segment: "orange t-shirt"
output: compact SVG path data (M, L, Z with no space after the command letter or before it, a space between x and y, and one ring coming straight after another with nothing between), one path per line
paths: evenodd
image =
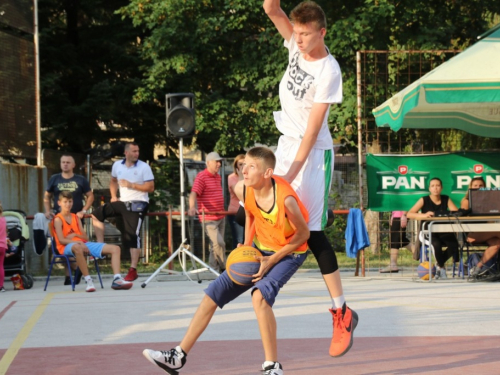
M64 217L59 212L54 219L59 218L62 222L62 228L63 236L66 237L72 233L77 233L78 235L82 235L78 223L78 218L75 213L71 213L71 223L67 223ZM64 249L66 245L60 243L59 238L58 240L57 235L54 231L53 236L56 241L56 246L57 250L60 255L64 254ZM81 238L74 237L72 242L78 242L76 241L84 242L88 242Z
M255 199L254 190L250 187L246 189L245 205L245 209L249 211L255 218L255 224L256 236L258 240L265 248L265 250L278 251L283 247L288 244L295 233L295 229L290 231L291 227L287 226L288 219L285 214L285 198L292 195L296 200L306 223L309 219L307 210L291 186L283 178L276 176L272 176L276 184L275 203L277 207L276 220L268 220L267 215L263 215L261 210L257 205ZM307 240L294 253L303 253L307 251Z

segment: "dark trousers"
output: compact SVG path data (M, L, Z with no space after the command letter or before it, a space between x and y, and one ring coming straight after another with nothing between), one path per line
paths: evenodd
M436 260L439 267L443 267L447 260L454 256L454 261L458 261L458 251L459 245L456 237L454 233L432 233L432 245L434 249ZM443 247L448 247L444 251Z

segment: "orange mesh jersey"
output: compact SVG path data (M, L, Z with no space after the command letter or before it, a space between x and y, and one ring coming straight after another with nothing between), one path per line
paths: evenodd
M276 176L271 177L275 182L275 200L274 205L270 212L263 212L257 205L255 199L254 189L250 187L246 188L245 207L255 218L255 225L256 235L254 241L258 248L262 250L274 251L278 251L290 242L295 232L285 215L285 198L289 196L294 197L306 222L308 221L308 211L300 200L291 186L283 178ZM303 253L307 251L307 242L304 242L294 253Z
M53 227L53 221L58 217L62 222L62 228L63 236L66 237L70 234L73 233L81 234L78 224L78 218L75 213L71 213L71 224L68 224L63 216L59 212L51 223L52 228L51 229L52 235L56 242L56 247L59 254L64 254L64 249L66 245L61 244ZM87 242L83 239L78 237L74 237L71 242L78 242L76 241Z

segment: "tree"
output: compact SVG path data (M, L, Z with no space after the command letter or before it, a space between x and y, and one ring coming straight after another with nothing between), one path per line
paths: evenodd
M133 100L137 103L156 101L162 105L161 95L166 92L195 92L197 107L197 143L201 149L207 151L214 149L226 154L236 152L257 142L272 144L276 141L278 134L274 126L272 111L279 109L278 84L286 66L286 53L280 37L262 9L262 0L133 0L119 11L123 17L130 19L146 36L140 48L145 63L142 83ZM344 103L332 109L329 120L335 136L341 136L349 141L352 136L345 128L356 128L356 76L355 53L359 50L464 48L489 27L488 23L495 13L500 13L500 3L494 0L446 1L431 3L421 1L357 0L348 2L335 0L317 0L327 15L328 31L325 41L343 69L344 89ZM288 13L298 1L281 1L282 8Z
M82 153L91 151L95 145L106 144L114 139L127 138L133 139L141 145L141 158L153 160L153 143L165 143L165 115L155 102L144 102L139 105L132 105L132 96L141 83L139 67L144 64L138 54L138 41L140 36L130 23L122 22L115 11L129 2L125 0L39 0L41 75L41 97L43 140L44 147ZM105 125L104 131L100 125Z
M272 112L279 110L278 85L286 66L287 55L280 36L264 13L261 0L40 0L42 104L42 119L44 146L82 152L97 144L121 137L134 138L148 154L146 159L152 159L153 144L165 144L165 93L190 92L195 93L196 119L196 143L203 152L216 150L229 157L256 143L275 144L279 134L275 127ZM342 138L352 145L356 127L356 70L355 53L359 50L443 49L463 49L489 28L491 20L500 12L500 2L493 0L447 0L431 3L418 0L355 0L347 2L336 0L317 0L327 14L328 31L325 42L339 62L343 72L344 102L331 110L329 122L335 138ZM299 1L280 1L287 14ZM169 147L176 148L176 142L171 138ZM106 124L106 131L100 130L99 123Z

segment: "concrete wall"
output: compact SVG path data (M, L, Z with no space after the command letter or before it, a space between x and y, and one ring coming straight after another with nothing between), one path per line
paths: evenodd
M35 166L18 164L4 163L0 163L0 200L4 210L15 209L24 211L27 216L32 216L38 212L44 212L43 203L43 196L47 181L47 172L46 168L40 168ZM47 270L49 251L46 251L42 256L38 256L34 253L32 245L32 220L28 220L30 231L30 239L25 245L27 269L29 273L44 272Z

